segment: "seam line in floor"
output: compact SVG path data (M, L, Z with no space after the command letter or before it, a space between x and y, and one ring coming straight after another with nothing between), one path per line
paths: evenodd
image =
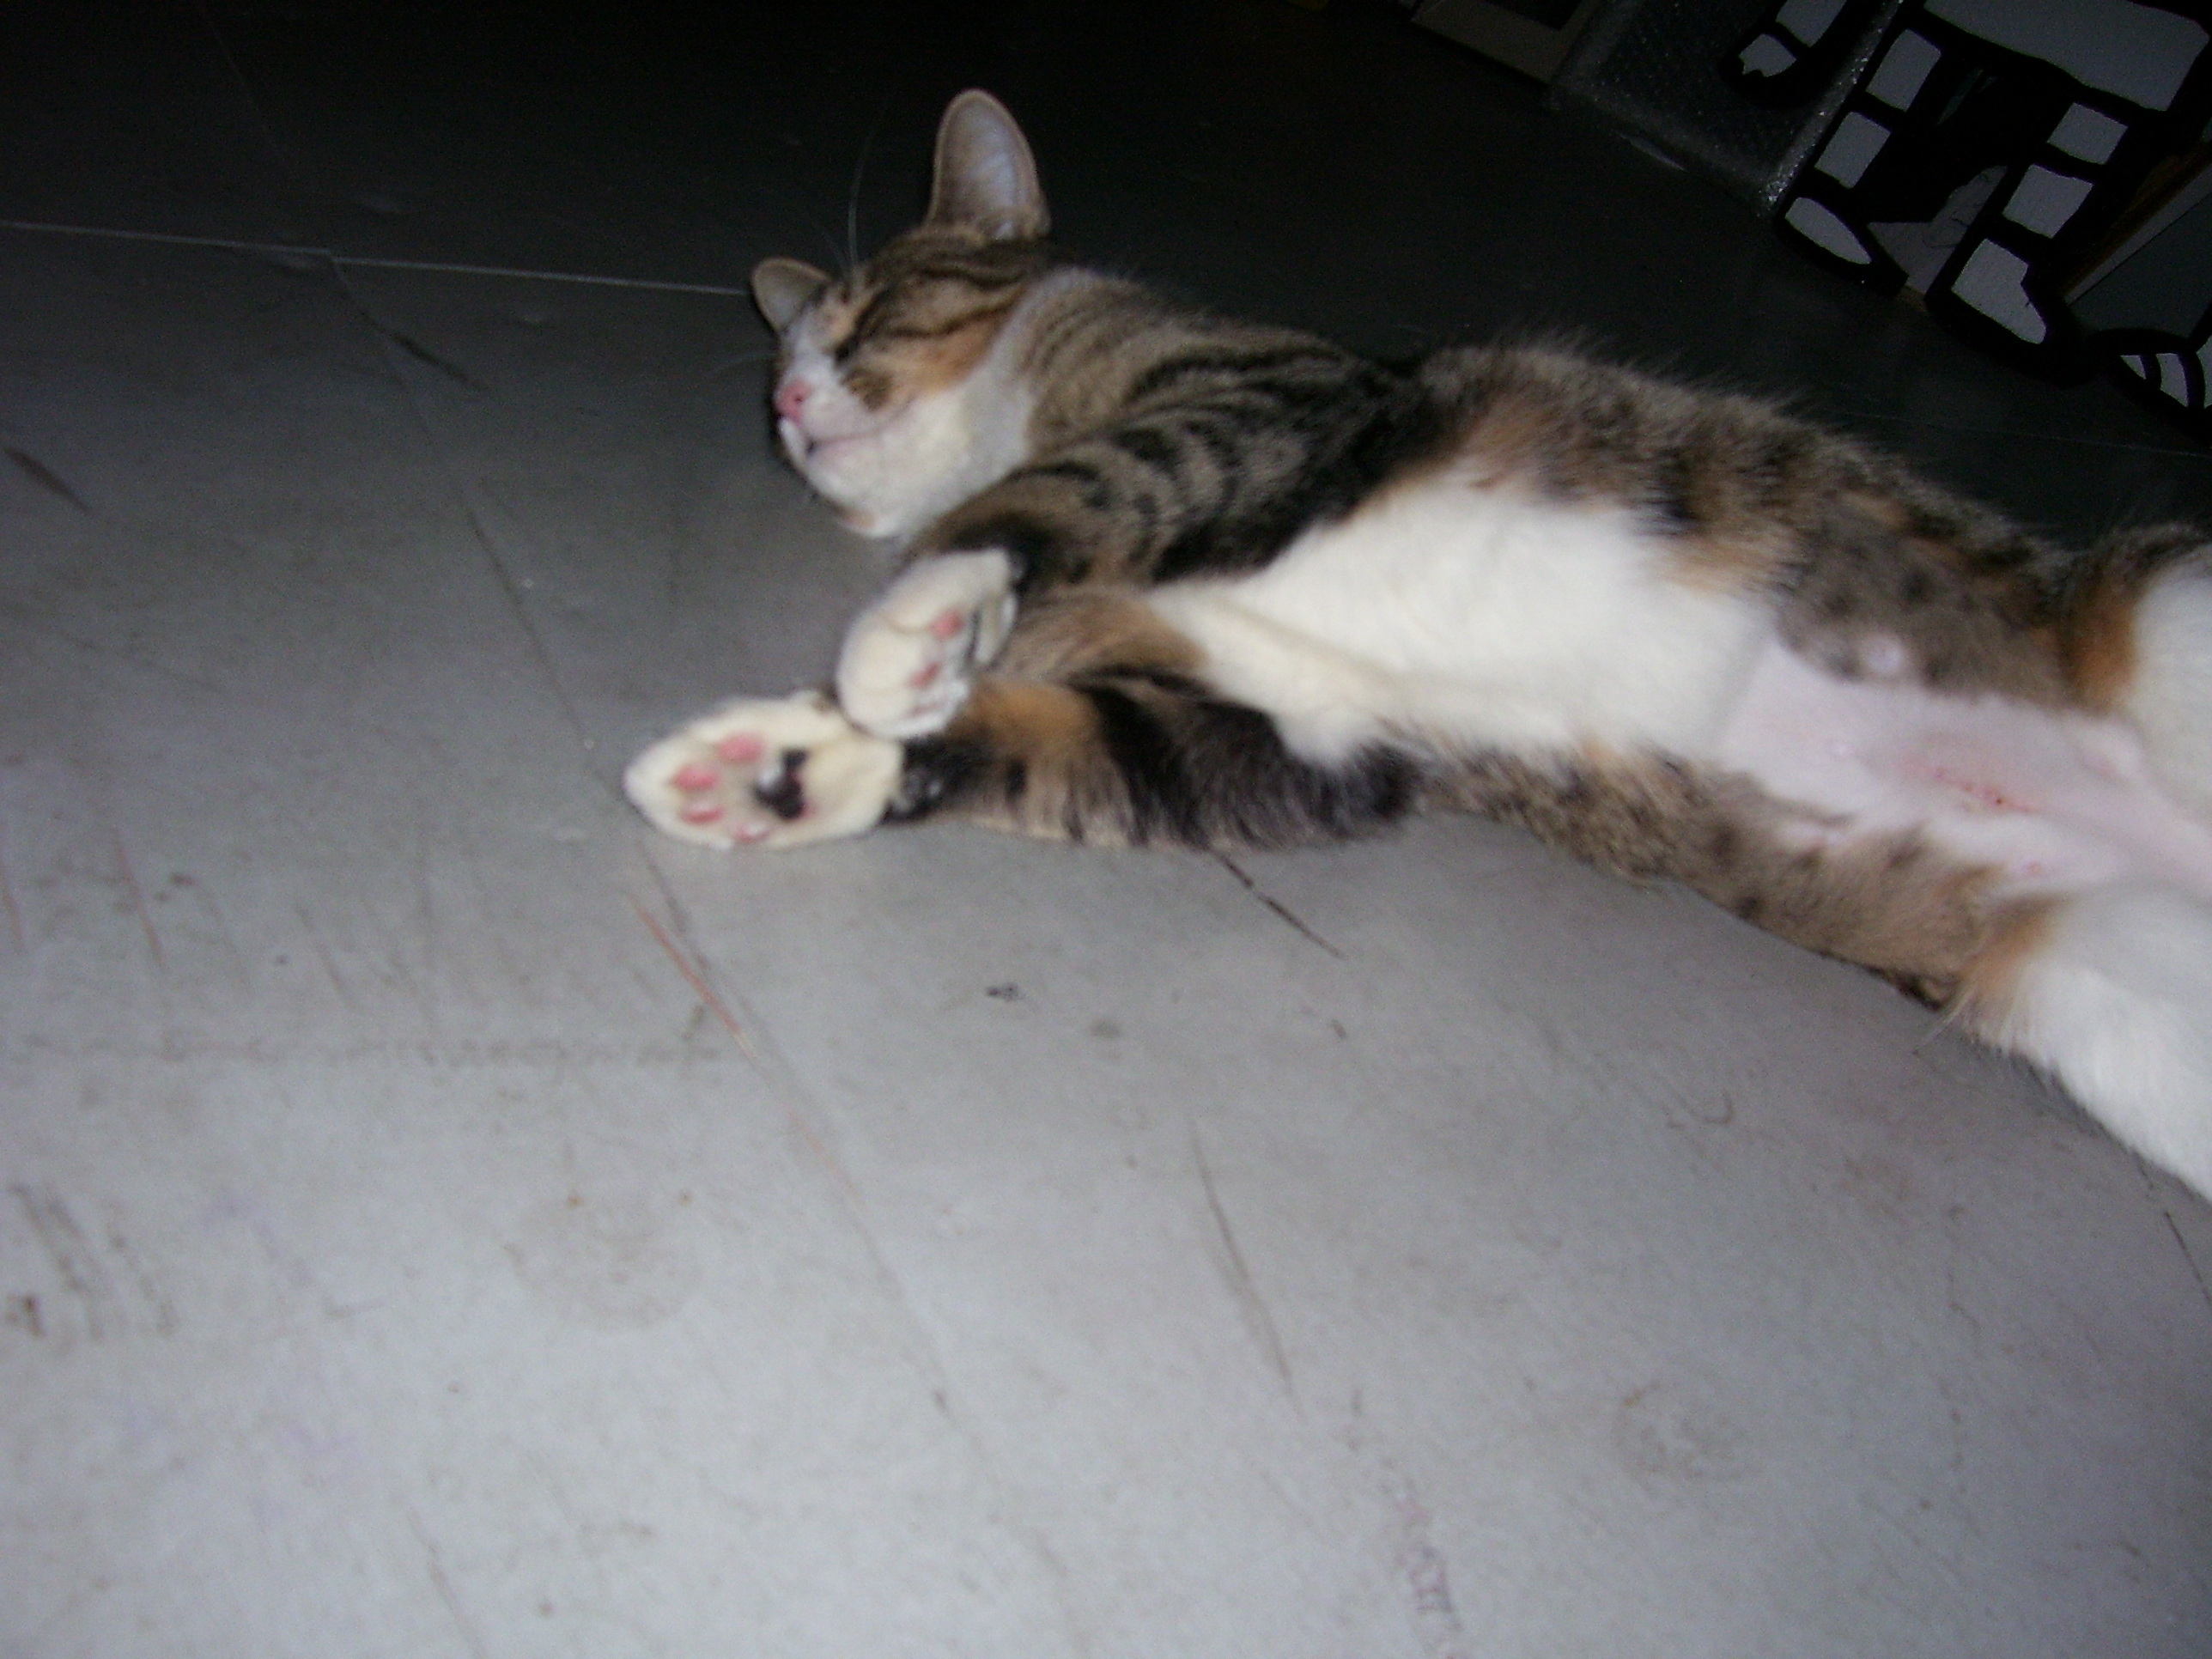
M325 259L338 266L503 277L750 299L750 289L744 287L477 264L345 254L312 244L276 243L14 220L0 220L0 228L30 233L75 235Z

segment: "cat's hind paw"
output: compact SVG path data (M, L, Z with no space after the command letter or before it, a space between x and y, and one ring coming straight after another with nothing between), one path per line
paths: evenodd
M674 838L716 849L743 846L783 848L863 832L878 823L898 781L902 759L902 745L861 731L819 694L804 693L784 699L732 702L690 723L641 753L624 773L624 793L650 823Z
M1012 629L1016 607L1011 560L997 550L929 556L913 565L853 624L844 641L836 674L837 700L854 724L880 737L902 738L933 734L948 724L969 696L975 672L994 658Z

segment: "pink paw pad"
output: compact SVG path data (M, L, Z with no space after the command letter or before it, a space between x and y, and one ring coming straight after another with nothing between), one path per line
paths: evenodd
M686 793L696 793L713 787L719 781L719 775L714 769L702 763L694 762L684 766L672 775L672 782L675 787Z
M948 609L939 615L931 623L928 631L939 641L950 641L960 634L967 625L967 617L957 609Z
M742 732L730 735L720 739L714 744L714 750L723 760L737 764L745 764L758 761L766 752L764 740L756 733Z
M684 822L697 824L704 824L714 822L723 816L724 807L712 801L699 800L686 803L678 811L678 817Z

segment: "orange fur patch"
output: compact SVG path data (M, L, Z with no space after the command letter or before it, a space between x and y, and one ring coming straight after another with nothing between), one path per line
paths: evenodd
M1789 552L1786 539L1776 535L1738 535L1686 537L1679 543L1674 561L1674 573L1683 584L1705 591L1725 592L1758 587L1770 580L1782 567Z
M2071 682L2085 705L2101 713L2116 710L2133 680L2136 670L2135 613L2141 592L2135 584L2107 580L2099 584L2066 619L2063 645L2065 665Z
M1538 460L1557 446L1558 420L1555 412L1526 399L1507 397L1484 411L1466 434L1458 454L1473 464L1473 482L1480 489L1495 489L1536 471Z
M2056 901L2021 902L1992 927L1990 940L1960 971L1954 1005L1968 1030L1992 1032L2005 1014L2024 969L2047 944L2057 905Z
M1100 832L1111 819L1085 811L1097 785L1088 774L1100 763L1095 711L1089 700L1066 686L1043 681L988 677L981 680L946 737L955 741L976 743L1002 763L1019 767L1022 786L1012 796L991 791L963 812L969 822L1045 839L1071 839L1071 823L1082 819L1087 840L1109 845L1118 837Z
M1194 675L1200 665L1196 647L1161 619L1141 599L1125 592L1077 589L1042 597L1026 610L997 667L1005 675L1036 678L1066 678L1099 669L1146 670L1176 674Z
M944 335L918 343L901 353L897 370L903 390L909 395L922 395L951 387L966 378L989 348L1009 313L1007 308L980 313L969 323Z

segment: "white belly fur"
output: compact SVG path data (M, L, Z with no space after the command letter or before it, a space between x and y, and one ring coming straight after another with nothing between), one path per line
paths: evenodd
M2212 827L2189 816L2156 781L2131 726L1999 699L1939 696L1905 684L1842 681L1792 652L1775 636L1770 605L1753 595L1685 583L1668 547L1620 509L1565 509L1446 476L1303 537L1263 570L1243 577L1188 579L1154 592L1152 608L1204 652L1207 678L1223 694L1271 714L1294 751L1326 763L1380 740L1443 753L1499 750L1532 759L1589 751L1658 752L1753 776L1770 796L1802 806L1808 845L1917 829L1965 861L1998 868L2008 888L2057 894L2139 878L2212 899Z
M1664 550L1622 509L1565 510L1448 477L1386 499L1347 521L1308 532L1262 570L1245 577L1189 579L1156 591L1152 608L1205 653L1209 679L1226 695L1271 713L1295 751L1327 763L1382 738L1456 752L1479 747L1537 757L1594 743L1620 749L1702 753L1717 740L1768 629L1765 608L1747 596L1692 588L1661 574Z
M2140 734L2124 721L2058 712L1993 696L1939 696L1909 684L1839 681L1778 643L1764 650L1712 759L1723 768L1754 775L1768 793L1831 817L1830 826L1807 825L1808 839L1829 842L1851 836L1917 829L1963 861L1997 868L2009 890L2058 894L2128 880L2148 880L2212 899L2212 828L2187 814L2154 778Z

